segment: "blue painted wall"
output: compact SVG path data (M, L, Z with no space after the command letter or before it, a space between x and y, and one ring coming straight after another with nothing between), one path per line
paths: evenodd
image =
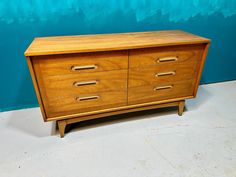
M210 83L236 79L236 54L235 50L236 46L236 0L108 0L26 0L1 0L0 3L0 101L0 111L22 108L39 106L38 105L25 59L23 53L34 37L38 36L71 35L98 33L108 33L155 30L180 29L213 39L202 76L201 83Z

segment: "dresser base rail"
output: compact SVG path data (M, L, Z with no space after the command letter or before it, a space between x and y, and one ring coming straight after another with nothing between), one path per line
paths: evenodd
M131 112L135 112L139 111L155 109L159 108L170 107L178 107L178 115L181 116L182 116L184 110L185 104L185 100L181 100L181 101L172 102L168 103L164 103L155 105L151 105L147 106L134 108L123 110L114 111L91 115L83 116L75 118L66 119L62 120L58 120L57 122L60 135L61 138L63 138L65 134L65 130L67 125L80 122L83 121L99 118L105 117L113 115L122 114Z

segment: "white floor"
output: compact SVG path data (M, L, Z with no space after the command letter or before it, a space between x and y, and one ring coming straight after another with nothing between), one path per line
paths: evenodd
M187 109L182 117L177 117L177 109L157 110L117 117L124 117L121 119L115 119L94 124L77 125L67 134L64 139L59 138L58 132L55 129L55 123L43 123L40 112L38 108L7 112L0 113L0 177L160 177L236 177L236 81L201 86L196 99L188 100L186 104Z

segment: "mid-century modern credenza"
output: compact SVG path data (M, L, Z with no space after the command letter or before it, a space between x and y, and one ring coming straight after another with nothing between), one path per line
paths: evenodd
M67 124L113 115L137 111L160 108L161 107L178 107L178 114L182 115L184 108L185 100L196 96L197 91L204 63L210 42L209 39L201 37L185 32L177 30L171 30L169 31L160 31L129 33L89 35L35 38L25 53L36 93L43 117L45 121L57 121L61 137L64 137L65 129Z

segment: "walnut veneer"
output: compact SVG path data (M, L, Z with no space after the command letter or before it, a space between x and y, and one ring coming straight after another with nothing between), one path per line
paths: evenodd
M25 53L44 121L58 121L58 125L61 137L63 137L66 125L81 121L112 115L163 107L179 106L179 115L182 115L184 108L184 100L196 96L197 90L208 48L210 43L209 39L201 37L181 31L162 31L131 33L92 35L35 38Z

